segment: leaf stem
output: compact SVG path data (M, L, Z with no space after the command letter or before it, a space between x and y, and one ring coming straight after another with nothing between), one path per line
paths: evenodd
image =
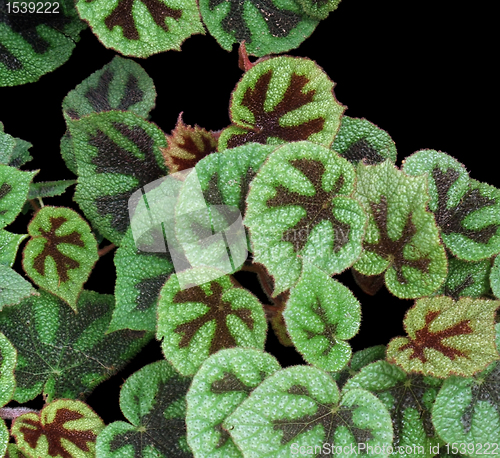
M98 250L98 256L101 257L105 255L116 247L117 246L113 243L110 244Z
M39 415L40 411L26 407L2 407L4 408L0 408L0 418L4 419L5 420L13 420L18 417L24 414L29 413L35 413Z

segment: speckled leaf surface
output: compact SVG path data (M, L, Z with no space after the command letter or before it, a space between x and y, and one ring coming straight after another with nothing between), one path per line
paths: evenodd
M399 451L398 456L406 456L430 457L434 456L430 448L438 444L439 440L434 430L431 420L431 412L435 398L442 382L432 377L424 377L419 374L408 374L398 367L385 361L381 360L365 366L346 383L344 390L360 388L368 390L377 396L384 404L390 413L394 430L394 446L402 447ZM413 453L406 453L406 447L414 445L423 447L423 453Z
M94 227L109 240L118 245L129 226L128 201L133 192L145 185L160 178L168 173L159 148L167 146L164 134L157 126L130 112L109 111L100 113L94 113L71 122L70 128L77 161L79 177L75 195L76 200Z
M20 244L29 235L25 234L15 234L5 230L1 229L0 232L0 264L8 267L12 267Z
M280 365L274 357L267 353L249 348L233 348L221 350L207 359L202 365L194 377L186 398L187 402L187 412L186 419L188 443L197 458L239 458L243 456L230 437L230 433L222 427L224 421L250 394L263 380L280 369Z
M313 60L286 56L264 59L245 73L232 94L230 109L232 125L223 130L219 138L219 151L251 142L279 144L304 140L308 140L329 147L340 126L340 119L345 108L336 99L333 93L334 84L319 66Z
M4 132L4 127L2 122L0 120L0 165L9 165L13 167L20 167L32 159L28 151L32 145L30 143L18 138L13 137Z
M353 118L346 116L342 116L340 128L330 148L354 164L361 161L368 165L373 165L382 162L387 159L394 163L396 161L397 153L395 145L389 134L366 119Z
M16 350L7 338L0 332L0 407L5 405L12 399L15 389L16 384L15 380L14 371L16 364Z
M186 442L186 427L184 419L186 414L186 401L185 396L191 382L190 378L179 376L168 362L163 360L145 366L127 379L123 385L120 394L120 407L125 417L130 423L119 421L109 424L97 438L96 457L101 458L167 458L171 457L182 458L192 457Z
M244 223L249 228L255 261L265 265L275 282L275 295L296 285L302 270L303 263L308 262L319 268L329 275L341 272L353 264L361 254L366 216L359 202L349 197L353 190L355 177L353 166L346 160L332 153L329 149L309 142L297 142L280 147L271 154L252 182L247 199L247 210Z
M17 445L10 443L9 443L7 447L7 452L6 450L5 458L31 458L31 457L22 452Z
M231 432L231 436L246 458L258 458L264 456L291 456L294 451L298 454L300 449L313 456L315 446L320 447L328 443L328 449L322 449L329 455L331 443L335 446L341 445L349 450L353 447L357 452L359 443L387 448L392 442L393 434L390 416L383 404L372 394L365 390L357 389L340 393L335 383L324 371L308 366L294 366L277 372L263 381L224 423L223 427ZM387 453L381 453L370 456L385 457Z
M419 175L424 173L428 176L430 197L429 208L434 212L437 223L441 230L441 236L447 248L451 250L455 256L468 261L476 261L490 257L500 252L500 190L492 186L470 179L464 166L447 154L430 150L424 150L416 153L405 160L404 171L411 175Z
M59 297L69 304L75 310L78 297L98 257L96 241L86 221L70 208L45 206L37 212L28 227L28 232L31 237L23 251L23 268L28 275L36 284Z
M124 329L155 331L157 318L156 311L160 290L173 270L173 265L167 253L152 253L142 252L137 249L133 238L131 229L129 229L115 255L114 260L117 275L115 291L116 305L108 331Z
M11 342L17 351L16 381L17 385L14 399L22 403L34 398L40 393L48 396L48 400L65 397L84 399L100 383L119 371L152 337L150 333L138 332L127 330L105 334L110 321L114 303L113 296L100 294L90 291L85 291L80 295L77 314L58 298L41 290L40 296L26 299L19 305L4 309L0 315L0 329Z
M0 264L0 310L5 306L9 306L17 304L23 299L28 297L33 294L36 294L36 291L30 283L10 267Z
M345 341L355 336L359 329L361 317L360 304L349 289L309 263L305 263L301 277L298 283L292 290L283 315L285 319L287 331L292 341L307 362L329 372L337 371L343 368L351 357L352 351L350 345Z
M330 12L334 11L338 6L341 0L299 0L298 2L301 6L303 10L308 16L319 19L319 20L326 19Z
M178 50L185 39L194 34L204 33L197 5L194 0L141 0L136 2L129 0L78 0L76 6L81 17L88 22L94 33L105 46L116 50L125 55L140 57L147 57L153 54L173 49Z
M41 458L91 458L95 457L95 442L98 435L104 428L104 424L100 417L86 404L80 401L65 399L58 399L44 406L40 413L26 413L15 419L12 426L12 434L16 438L16 442L22 451L30 456Z
M10 437L9 432L9 430L6 425L4 420L0 418L0 455L3 456L6 451Z
M221 349L239 346L263 349L266 335L267 325L262 306L256 297L248 291L233 284L229 276L221 276L215 280L200 285L197 281L200 269L191 269L187 274L188 282L196 286L181 290L176 274L172 274L161 291L158 306L157 340L162 340L162 348L165 356L182 375L191 375L196 373L203 361Z
M43 182L31 183L28 194L28 199L34 199L50 197L58 196L64 193L69 186L76 184L76 180L58 180L56 181L51 181Z
M498 439L500 435L500 363L497 361L489 366L483 372L467 378L452 376L445 381L436 399L432 414L432 420L436 430L443 440L449 443L457 443L459 452L466 456L475 457L498 453ZM500 344L500 325L496 324L497 344Z
M395 295L402 298L414 298L430 294L440 287L447 275L447 260L444 248L440 243L439 232L432 213L427 210L427 177L411 177L396 168L390 161L386 159L383 163L371 166L359 163L357 170L357 185L354 197L360 201L369 217L367 231L363 244L364 250L360 259L353 267L363 275L370 276L385 273L385 285Z
M85 25L79 18L72 0L63 0L53 1L44 2L27 2L18 4L3 2L0 6L0 86L12 86L36 81L43 75L54 70L68 60L79 37L80 31L84 29ZM15 11L15 5L20 11Z
M413 372L445 378L451 375L470 376L486 368L488 364L500 358L495 345L495 311L500 305L500 301L496 301L467 298L462 298L457 301L445 296L418 299L415 304L406 314L404 324L408 337L398 337L391 340L387 350L387 361L396 363L408 372Z
M38 171L30 172L20 171L13 167L5 165L0 165L0 228L3 228L12 222L20 212L26 200L31 181Z
M217 138L215 134L203 128L196 125L194 127L187 125L182 121L182 112L178 118L176 126L172 131L170 135L167 135L168 147L161 149L170 173L174 173L195 167L198 162L206 156L217 150Z
M496 256L492 265L490 275L490 282L492 291L495 296L500 299L500 256Z
M249 54L256 56L265 56L271 54L278 54L296 48L312 33L319 22L319 19L306 15L298 3L292 0L246 0L241 1L231 0L226 2L221 0L200 0L200 11L204 22L210 34L214 37L223 49L230 51L235 43L245 42L245 47Z

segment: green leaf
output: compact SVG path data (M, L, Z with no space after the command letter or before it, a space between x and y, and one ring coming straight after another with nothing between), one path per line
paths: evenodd
M408 372L416 372L441 378L445 378L451 375L470 376L483 369L492 362L500 358L495 345L495 311L500 305L500 301L483 300L470 298L462 298L457 301L445 296L418 299L413 307L408 311L403 322L409 338L398 337L391 340L387 350L387 361L396 363Z
M373 165L382 162L387 159L394 163L396 161L397 153L395 144L387 132L379 128L374 124L365 119L353 118L346 116L342 116L340 128L330 148L354 164L361 162L367 165Z
M68 60L79 37L80 31L84 29L85 25L79 18L72 0L51 1L42 3L27 3L24 7L31 8L22 13L23 5L19 4L20 12L14 12L12 3L3 2L0 6L0 86L12 86L36 81L43 75L56 69Z
M165 136L159 128L131 112L108 111L110 112L93 113L78 120L72 121L69 126L77 160L79 177L75 195L76 200L93 226L109 240L118 245L130 224L128 208L130 195L141 187L164 176L168 173L159 147L167 147Z
M6 458L31 458L31 457L22 452L17 445L10 443L7 446L7 451L5 457Z
M309 262L329 275L341 272L353 264L361 254L366 217L362 207L357 201L349 197L353 190L355 177L354 168L348 161L334 154L327 148L308 142L298 142L285 145L272 152L252 182L247 199L247 210L244 222L250 231L255 261L264 264L275 280L275 295L294 286L300 277L303 262Z
M246 458L258 458L264 456L294 456L299 453L318 456L320 450L325 454L338 454L330 447L341 446L345 455L366 454L358 444L375 448L380 452L369 456L388 457L387 448L392 442L393 433L389 414L384 406L373 394L361 389L343 391L341 397L335 383L327 374L320 370L309 366L294 366L277 372L263 381L223 424L224 428L230 432L233 439Z
M23 299L29 297L30 295L37 294L31 283L26 280L11 268L4 265L0 264L0 311L5 305L9 306L17 304Z
M49 197L58 196L64 193L69 186L76 184L76 180L56 180L58 181L39 182L35 183L31 183L30 188L28 194L28 199L33 199Z
M385 273L385 282L388 289L395 295L401 298L415 298L430 294L439 288L446 278L447 270L447 260L444 248L440 243L439 232L435 223L433 214L427 210L427 181L425 177L411 177L400 171L388 159L380 164L369 166L358 164L357 183L354 197L360 201L369 216L369 220L365 239L363 243L364 251L360 259L353 267L366 277Z
M114 261L116 268L116 284L115 289L116 305L108 332L124 329L155 331L157 318L156 309L160 291L173 269L172 261L167 253L152 253L142 252L137 249L133 238L131 229L129 229L123 239L114 257Z
M14 263L15 259L19 246L24 239L29 235L25 234L14 234L9 232L5 230L0 230L0 264L11 268Z
M0 164L5 165L9 165L17 168L23 165L27 162L32 159L28 151L28 150L32 145L28 142L11 136L5 133L3 124L0 121Z
M203 361L221 349L239 346L263 349L267 329L267 325L262 306L254 295L242 288L235 286L229 276L221 276L212 281L200 285L199 277L206 275L206 269L200 268L183 272L187 284L201 286L192 286L187 289L180 289L177 274L172 274L161 291L158 306L157 340L162 340L162 348L165 356L182 375L191 375L196 373Z
M494 260L490 275L490 282L493 293L497 298L500 298L500 256L496 256Z
M145 366L127 379L123 385L120 394L120 406L124 415L130 423L119 421L109 424L98 437L96 449L98 457L121 458L130 457L139 458L144 457L169 458L167 457L186 458L192 456L186 444L186 428L185 424L186 404L185 396L190 384L191 379L179 376L171 366L165 361L159 361Z
M29 172L19 171L16 168L4 165L0 165L0 228L4 227L12 222L20 212L26 200L30 184L33 178L39 171Z
M444 442L457 443L458 449L461 454L472 457L482 456L489 451L495 453L494 449L500 435L500 362L494 362L485 371L468 378L452 376L445 381L436 399L432 413L432 420L437 432ZM497 340L500 335L500 325L496 324Z
M369 391L376 395L385 405L391 415L395 435L394 443L400 447L398 455L406 456L433 457L430 447L436 446L439 442L431 422L431 411L434 400L441 384L441 380L430 377L424 377L419 374L407 374L398 367L382 360L365 366L346 383L344 390L361 388ZM406 453L406 446L412 446L417 445L418 453Z
M305 263L302 275L297 284L292 290L283 315L285 319L288 334L298 350L307 362L329 372L341 370L351 358L351 347L345 340L352 338L358 332L361 318L360 305L349 289L309 263Z
M298 0L298 2L301 6L304 12L309 16L320 20L324 19L328 16L330 12L334 11L338 6L341 0L323 0L319 1L315 0Z
M304 140L309 140L329 148L340 125L340 119L345 108L335 98L333 92L333 83L319 66L314 61L303 58L282 56L262 60L245 73L232 94L230 110L232 125L224 130L219 137L219 151L251 142L279 144Z
M280 365L273 356L254 349L246 348L233 348L219 351L204 362L194 377L186 398L187 402L187 412L186 419L188 443L196 457L229 458L239 458L243 456L231 438L229 432L222 427L224 421L249 395L264 379L280 369Z
M4 309L0 315L0 329L16 348L18 356L16 371L16 379L17 385L14 399L22 403L34 398L40 393L48 396L49 402L53 399L62 397L83 399L100 383L120 370L151 338L151 334L127 330L105 334L109 324L114 305L114 296L100 294L90 291L85 291L80 295L77 314L64 303L51 294L41 291L40 296L26 299L19 305Z
M441 230L441 236L446 246L459 258L469 261L476 261L488 258L500 252L500 190L492 186L469 179L467 172L464 166L447 154L430 150L424 150L416 153L405 160L404 171L411 175L427 174L429 182L429 191L431 199L428 207L435 213L436 221Z
M134 3L127 0L119 0L111 2L104 0L78 0L76 5L80 16L88 22L94 33L106 47L112 48L125 55L140 57L147 57L153 54L173 49L178 50L184 40L194 34L204 33L204 29L200 19L197 5L194 0L143 0Z
M281 53L297 47L313 32L319 20L305 14L299 4L291 0L277 0L264 2L259 0L238 1L234 0L227 2L220 0L200 0L200 9L203 20L209 32L215 38L222 48L228 51L232 49L233 44L245 42L246 49L251 55L262 56Z
M0 407L6 405L13 397L16 385L14 371L16 364L16 350L5 336L0 332ZM1 444L0 446L0 456L1 454Z
M15 419L12 426L12 433L16 440L17 444L24 453L41 458L51 458L61 456L67 458L95 458L95 442L98 435L104 428L104 424L100 417L86 404L80 401L65 399L58 399L44 406L40 413L27 413L20 416Z
M0 419L0 456L4 456L4 453L6 453L6 451L10 437L9 432L9 430L6 425L3 419ZM8 458L8 455L5 456Z
M78 297L95 263L98 259L97 244L86 221L70 208L45 206L37 212L28 227L28 233L32 237L25 246L23 253L23 269L36 284L63 299L75 310Z

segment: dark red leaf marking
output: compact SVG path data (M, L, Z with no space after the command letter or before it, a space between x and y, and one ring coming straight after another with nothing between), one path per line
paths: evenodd
M211 385L211 392L215 394L221 394L233 391L242 391L248 393L250 393L254 388L246 385L237 377L233 374L225 371L222 378L214 381ZM265 378L265 374L263 378L261 379Z
M12 191L12 187L11 185L7 183L3 183L0 187L0 199L4 198L4 197ZM0 210L0 216L5 215L3 214L7 213L7 210Z
M376 294L381 288L385 283L384 274L373 275L369 276L362 274L353 268L350 268L357 285L367 294L372 296Z
M65 243L75 245L80 247L84 247L84 243L79 233L75 231L67 235L59 236L54 233L68 220L64 217L50 217L50 221L51 229L46 232L43 228L39 228L40 233L47 241L42 252L36 256L33 262L33 266L41 276L45 275L45 261L48 256L52 257L55 262L58 275L62 283L66 282L69 278L67 274L68 270L78 268L81 263L65 255L59 251L58 244Z
M364 242L364 249L371 251L390 261L397 274L397 279L402 285L408 282L402 272L402 267L405 266L416 268L427 273L430 259L424 258L416 260L406 260L403 255L403 250L406 244L410 243L413 236L417 233L417 229L411 218L412 214L408 214L407 221L402 232L401 237L397 240L392 240L388 234L388 211L387 198L382 195L378 204L373 202L370 203L375 222L379 231L379 241L376 243L370 243Z
M3 63L8 69L13 71L23 69L23 63L17 59L5 46L0 43L0 63Z
M209 354L213 354L221 349L235 347L237 342L227 326L227 319L230 314L234 315L241 319L247 326L252 331L254 324L250 309L232 309L230 302L222 300L223 288L218 282L212 282L210 287L212 294L208 296L199 285L180 291L174 296L173 303L200 302L207 306L208 310L205 314L189 322L177 326L174 331L182 335L179 347L182 348L189 346L196 333L206 324L214 320L216 323L214 335L210 347Z
M132 8L135 0L121 0L113 11L105 20L105 24L110 31L116 26L122 27L124 37L131 40L139 40L139 33L135 24ZM178 20L182 14L182 10L169 8L158 0L141 0L147 8L156 24L168 33L168 27L164 20L168 17Z
M384 161L384 157L381 156L375 148L371 145L363 138L361 138L349 146L347 150L342 153L341 152L341 156L353 163L356 163L360 161L367 165L374 165Z
M429 329L430 323L440 315L441 311L428 311L425 319L425 323L424 327L415 333L415 340L412 340L400 348L401 351L411 348L414 352L410 355L410 359L419 358L424 364L427 360L424 354L424 348L432 348L442 353L449 358L453 360L458 356L467 356L462 351L444 344L442 340L449 337L472 333L473 329L470 325L470 320L464 320L450 327L440 331L432 332Z
M313 101L316 90L312 89L304 93L303 88L310 81L307 77L302 75L292 74L290 83L282 99L273 110L266 112L264 106L272 75L272 69L260 77L253 88L249 87L244 94L241 104L246 107L253 113L255 120L255 125L254 129L243 134L234 134L228 141L228 147L232 148L249 142L266 143L269 137L277 137L288 142L306 140L311 135L322 131L326 119L319 117L305 122L297 126L281 126L279 121L282 116Z
M455 301L458 300L462 293L465 289L471 286L475 283L473 276L469 273L465 278L459 285L452 289L447 285L445 285L444 291L444 295L452 297Z
M314 187L315 191L314 195L310 196L303 195L289 190L282 185L278 185L276 195L267 201L267 207L277 207L294 205L302 207L306 211L306 215L294 226L286 230L283 237L283 241L290 241L294 246L296 253L304 248L310 233L315 226L324 220L330 221L334 230L334 252L339 250L348 242L349 225L338 220L333 214L332 198L340 191L344 183L344 177L340 175L335 185L331 191L327 192L323 190L321 179L325 171L325 167L321 162L308 159L299 159L290 161L290 164L304 174Z
M64 408L58 409L54 420L50 423L43 425L38 421L27 419L23 422L35 427L37 429L32 429L24 426L19 429L23 435L25 440L33 450L36 448L39 439L43 434L46 438L48 443L48 455L54 457L69 458L73 458L73 455L67 451L61 441L63 438L71 442L83 451L86 452L90 451L88 444L90 442L95 442L97 436L90 430L72 430L64 428L65 423L83 418L82 414Z
M337 323L330 323L327 316L318 299L317 298L315 305L311 308L314 313L318 315L324 327L323 331L320 332L312 331L305 329L304 330L308 339L318 336L322 336L326 338L329 344L323 351L321 354L323 356L327 356L331 350L337 343L337 341L335 337L337 329Z

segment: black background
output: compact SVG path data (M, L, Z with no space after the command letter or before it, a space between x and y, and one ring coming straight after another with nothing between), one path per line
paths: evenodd
M411 2L403 1L343 0L338 9L331 14L299 48L286 54L314 59L336 84L334 91L338 101L347 106L346 115L366 118L388 132L398 148L398 162L417 150L429 148L447 152L465 164L472 177L499 187L496 137L498 130L498 92L497 88L498 70L493 73L498 56L498 40L493 40L493 12L484 8L466 9L469 2L441 0ZM196 124L211 130L217 130L229 125L228 106L231 92L241 76L236 49L230 53L223 50L209 34L190 37L183 45L181 52L170 51L144 59L136 59L154 80L157 92L156 108L152 112L152 121L168 133L173 129L180 111L186 124ZM31 153L34 158L24 169L41 169L35 181L75 178L66 168L59 154L59 140L66 130L60 106L64 96L85 78L111 61L116 52L105 48L88 28L83 32L70 60L57 70L42 77L38 82L11 88L0 88L0 118L7 133L33 143ZM362 304L363 317L359 334L350 341L355 351L375 344L387 344L390 338L403 333L402 320L412 301L396 299L385 290L373 297L365 295L353 282L350 273L346 272L337 278L352 289ZM162 358L159 344L153 341L126 369L97 388L87 401L107 422L123 418L118 407L119 387L130 374L147 363ZM85 288L113 294L114 288L112 253L99 260ZM292 350L279 347L270 331L267 347L285 365L301 363L301 358ZM69 192L60 198L46 199L45 204L74 206ZM29 219L21 217L10 229L24 233Z

